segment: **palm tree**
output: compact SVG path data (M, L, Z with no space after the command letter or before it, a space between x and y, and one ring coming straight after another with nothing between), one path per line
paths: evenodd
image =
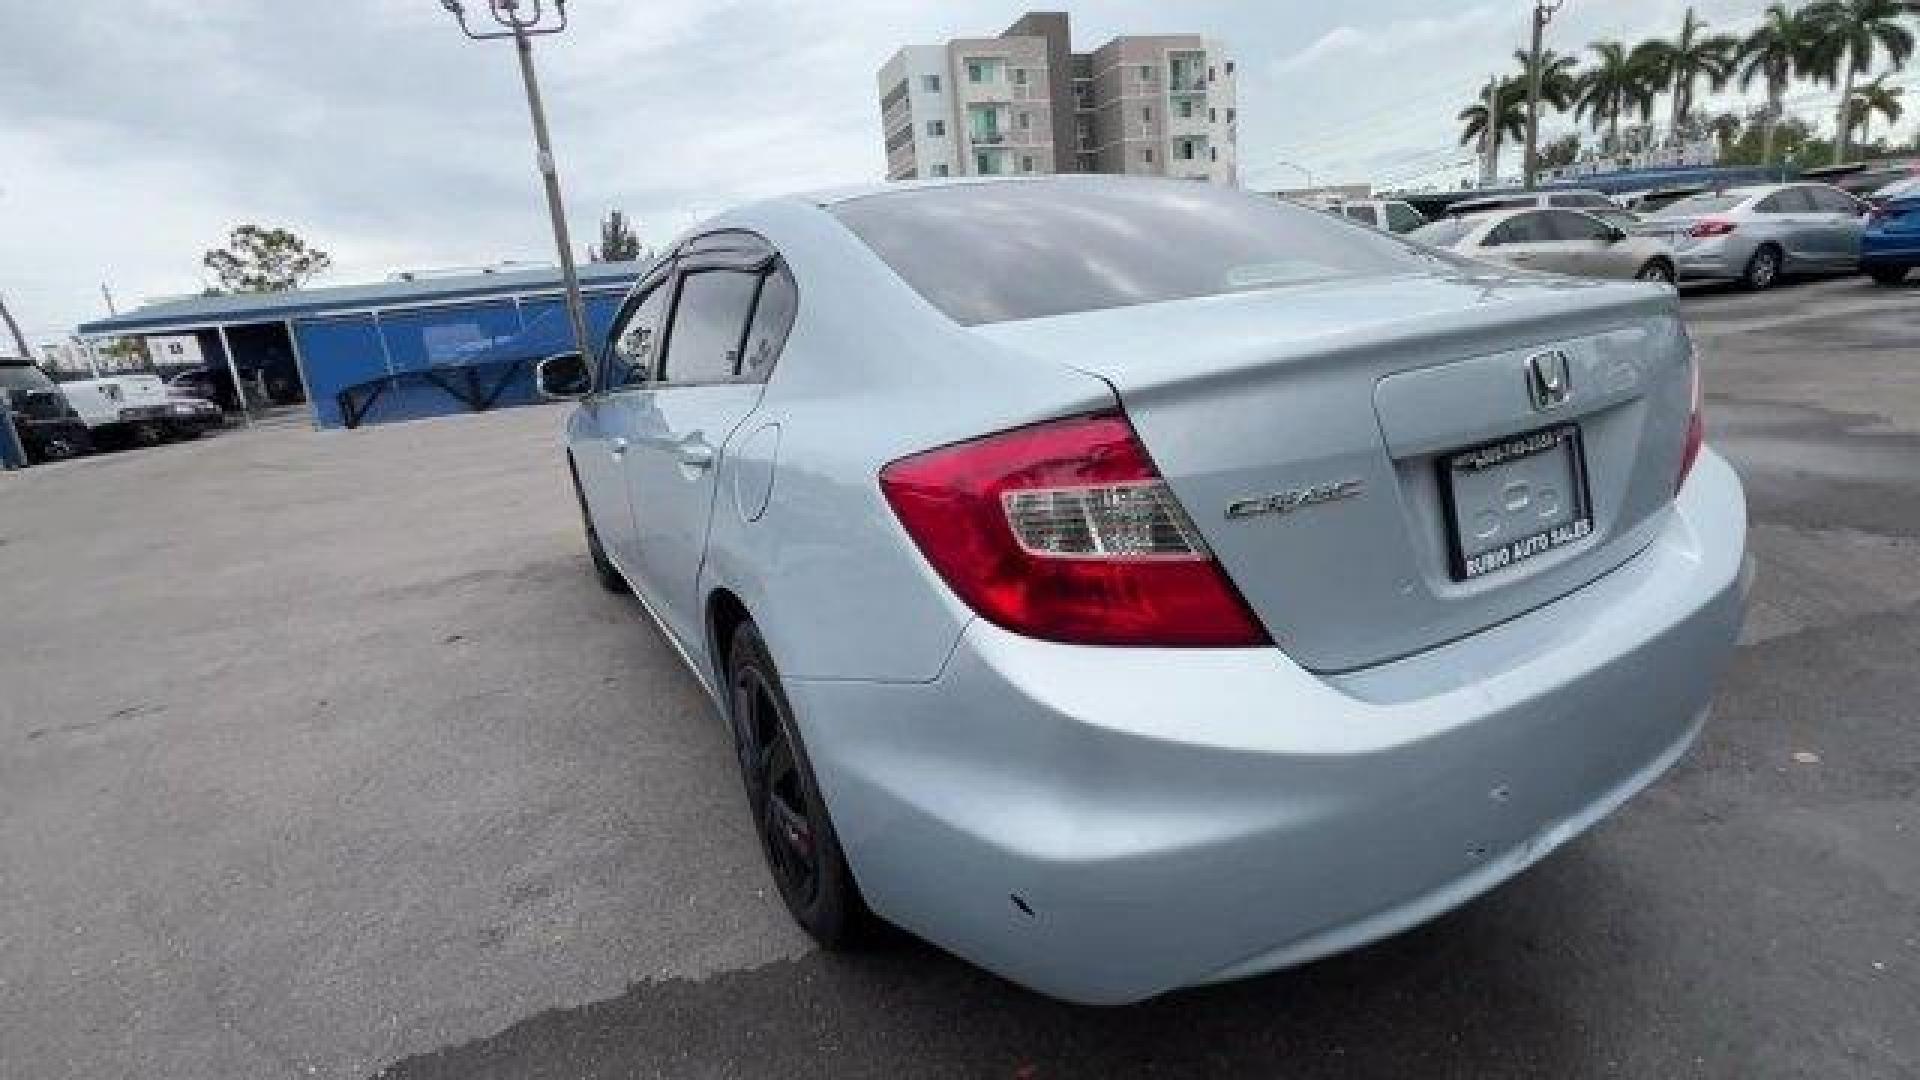
M1597 56L1597 61L1579 76L1574 104L1576 119L1587 119L1595 132L1606 127L1608 149L1617 150L1619 143L1619 127L1622 114L1632 109L1649 110L1651 95L1647 88L1644 67L1636 62L1621 42L1613 40L1593 42L1589 47Z
M1565 111L1571 106L1578 90L1577 58L1546 48L1541 51L1540 74L1540 101L1558 111ZM1521 70L1520 77L1523 89L1528 85L1532 74L1527 50L1516 49L1513 55Z
M1493 122L1489 125L1489 104L1485 97L1462 109L1456 118L1464 124L1459 144L1464 145L1479 139L1483 153L1482 180L1489 183L1497 171L1499 147L1504 139L1524 140L1526 128L1526 85L1517 78L1502 79L1491 95L1493 102Z
M1633 52L1653 85L1668 91L1671 96L1670 130L1677 136L1691 112L1695 85L1701 76L1706 76L1713 90L1723 89L1732 73L1738 40L1728 35L1700 36L1706 25L1690 6L1686 11L1679 37L1671 41L1654 39L1641 43ZM1650 119L1652 94L1650 92L1642 109L1643 120Z
M1744 129L1744 121L1738 114L1724 110L1708 121L1707 128L1717 142L1723 153L1738 142Z
M1804 9L1803 14L1814 28L1815 50L1825 81L1831 83L1834 68L1844 68L1844 80L1836 116L1837 132L1833 150L1833 164L1843 163L1849 151L1849 113L1857 79L1873 67L1876 51L1883 48L1895 69L1902 68L1914 49L1914 35L1903 23L1905 16L1920 13L1920 0L1820 0Z
M1806 17L1777 2L1767 8L1758 27L1740 43L1736 55L1740 89L1745 92L1756 79L1764 79L1768 105L1763 131L1761 165L1772 164L1775 135L1783 110L1783 98L1796 76L1806 77L1815 74L1819 67L1812 24Z
M1904 92L1904 87L1886 85L1887 74L1882 74L1855 90L1849 101L1848 118L1849 134L1856 125L1860 130L1862 143L1868 142L1870 119L1876 111L1892 126L1898 122L1904 110L1900 99Z

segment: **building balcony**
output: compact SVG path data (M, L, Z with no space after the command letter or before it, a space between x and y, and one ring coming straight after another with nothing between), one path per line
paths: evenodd
M1207 83L1204 77L1200 76L1183 78L1176 78L1169 81L1169 93L1175 96L1204 95L1207 90Z
M970 133L970 141L977 145L995 145L1005 143L1008 137L1006 133L997 131L977 132Z

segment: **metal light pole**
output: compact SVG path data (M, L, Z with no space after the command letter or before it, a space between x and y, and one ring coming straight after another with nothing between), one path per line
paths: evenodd
M538 168L541 173L564 284L566 304L577 349L584 355L589 352L589 333L542 100L533 64L531 37L563 32L568 27L564 0L551 0L553 18L548 19L544 0L487 0L487 14L499 29L477 30L470 26L461 0L441 0L442 6L455 17L464 34L473 40L514 39L536 143Z
M1532 16L1532 27L1530 52L1527 124L1523 164L1523 184L1530 190L1536 183L1538 166L1537 147L1538 115L1542 76L1541 67L1544 29L1565 0L1535 0Z
M1278 166L1292 169L1300 173L1305 177L1309 191L1317 193L1318 187L1315 177L1311 170L1294 162L1277 159L1270 163L1269 167Z

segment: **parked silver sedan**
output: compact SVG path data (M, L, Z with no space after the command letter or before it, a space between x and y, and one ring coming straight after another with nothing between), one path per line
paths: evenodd
M1681 279L1737 280L1751 290L1767 289L1789 274L1851 273L1858 269L1866 205L1837 188L1819 182L1745 187L1695 195L1669 205L1642 222L1640 233L1672 244Z
M1637 236L1589 212L1560 208L1523 208L1445 219L1408 233L1410 239L1454 251L1467 257L1524 269L1603 279L1633 279L1671 283L1677 279L1673 254L1661 239Z
M578 399L562 447L601 582L637 593L728 723L752 819L779 895L799 924L827 947L848 946L875 914L1030 988L1082 1002L1115 1003L1302 963L1427 921L1508 879L1598 821L1666 770L1696 738L1743 619L1745 517L1740 481L1703 440L1697 365L1670 289L1504 274L1292 204L1170 179L1075 176L892 185L759 202L702 225L641 277L596 357L554 356L538 366L543 391Z

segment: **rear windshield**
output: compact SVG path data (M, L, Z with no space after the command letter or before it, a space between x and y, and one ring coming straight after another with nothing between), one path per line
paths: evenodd
M830 210L905 281L942 312L963 325L1025 319L1366 275L1388 274L1432 267L1430 256L1396 239L1293 204L1187 181L1081 181L1067 179L930 187L862 197L830 206Z
M1473 218L1461 217L1441 220L1426 225L1414 230L1407 234L1408 239L1438 247L1452 247L1468 234L1479 222Z
M1730 211L1745 202L1750 197L1745 194L1699 194L1675 201L1660 210L1658 216L1673 217Z
M1551 206L1560 207L1587 208L1597 207L1603 208L1615 205L1606 196L1593 192L1574 192L1551 194L1549 201Z

